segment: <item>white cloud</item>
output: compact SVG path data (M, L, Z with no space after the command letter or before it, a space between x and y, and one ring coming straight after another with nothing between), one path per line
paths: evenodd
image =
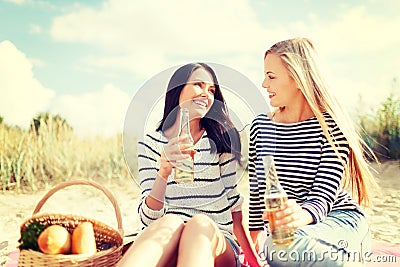
M400 73L398 68L400 39L394 32L400 28L400 17L385 16L363 6L351 6L347 4L338 8L337 17L327 18L320 14L309 14L307 19L303 21L295 21L286 25L282 31L281 36L289 33L288 38L296 36L305 36L313 40L324 64L323 69L332 88L345 106L354 112L354 107L358 104L360 94L365 105L370 106L377 105L387 97L391 89L390 82L395 77L399 77Z
M152 1L108 0L98 9L82 8L75 12L56 18L53 22L51 33L55 40L85 43L101 47L106 52L99 58L88 57L87 62L100 67L123 68L148 77L148 76L178 63L177 58L191 59L196 58L209 59L234 58L238 56L249 55L260 48L260 36L265 36L265 32L257 20L254 12L247 0L230 1Z
M95 42L100 45L112 49L121 49L132 51L138 47L158 50L162 47L165 52L171 49L182 54L203 54L243 50L242 46L245 40L254 39L254 33L258 32L260 26L256 21L255 15L248 2L244 0L235 1L233 5L231 1L207 1L203 2L195 1L151 1L153 2L122 0L109 0L104 3L100 10L88 8L83 8L76 12L55 19L51 31L55 39L66 41L77 41L91 44ZM207 46L212 44L212 52ZM255 45L249 42L246 47Z
M398 35L394 33L400 28L400 17L386 17L369 13L365 6L358 6L344 10L344 12L338 16L336 20L328 23L321 23L324 18L317 18L312 25L316 25L316 33L315 37L324 49L330 53L342 53L349 54L353 53L360 54L383 51L386 49L400 46L400 39Z
M249 1L244 0L232 1L151 1L107 0L99 8L81 7L75 11L54 19L51 29L52 37L58 41L84 43L103 49L100 55L94 53L86 57L85 62L89 67L129 71L146 79L158 72L171 66L192 61L203 61L222 63L235 68L247 75L259 86L262 78L262 56L264 51L276 41L297 36L306 36L315 41L316 45L331 71L334 89L341 95L347 96L350 89L354 95L365 94L366 90L386 90L386 84L400 73L392 67L398 65L394 58L398 55L397 48L400 44L400 38L394 33L400 26L400 17L386 16L364 6L339 5L335 17L324 17L324 14L311 13L303 20L293 20L287 23L268 20L268 14L263 18L258 18ZM379 65L379 70L372 71L367 60L369 56L387 52L373 63ZM345 105L351 106L358 100L344 96ZM365 98L374 101L373 94L369 94ZM396 1L392 1L393 8L398 5ZM378 97L386 97L383 92Z
M54 95L53 91L43 86L34 76L32 69L32 64L26 56L20 51L9 41L3 41L0 44L0 115L4 118L4 122L9 124L16 125L23 127L28 127L32 118L40 112L45 112Z
M332 85L337 94L342 98L343 102L354 110L354 106L361 105L358 101L360 95L365 105L370 106L375 106L388 97L391 88L390 83L393 78L400 75L400 69L396 67L399 57L400 38L394 33L395 29L400 29L400 17L386 17L381 15L373 14L363 6L356 6L358 7L347 8L333 21L323 23L324 19L315 17L312 24L317 26L314 27L314 39L317 41L325 59L335 60L335 64L330 64Z
M94 54L87 57L85 62L91 66L121 70L127 70L147 78L161 70L184 62L200 60L228 64L251 76L256 84L261 83L262 63L262 52L276 41L297 36L308 36L314 40L323 57L333 61L336 55L350 55L354 63L365 57L367 53L375 53L399 47L400 40L394 31L400 27L400 18L386 17L372 12L363 6L343 6L338 9L342 12L331 21L318 14L308 14L303 21L295 21L285 24L276 24L266 18L262 22L258 19L249 2L245 0L229 1L207 1L199 3L198 1L158 1L154 2L122 0L108 0L99 8L80 7L77 11L56 18L51 28L51 34L56 40L70 42L79 42L97 46L105 50L100 57Z
M104 86L102 90L98 92L84 93L76 95L61 95L57 96L53 91L44 87L34 76L32 69L32 61L42 64L42 60L30 60L9 41L2 41L0 45L0 88L0 116L4 117L4 122L11 125L17 125L24 128L28 127L32 118L33 118L39 113L48 111L54 114L60 114L73 127L75 132L80 136L93 135L99 135L108 136L122 131L126 111L130 101L130 97L124 92L110 84Z
M131 98L126 93L110 84L104 86L103 91L85 93L74 95L63 95L59 97L54 101L52 111L55 113L61 114L74 129L75 132L80 136L91 136L95 135L106 136L110 136L117 133L122 133L125 115Z

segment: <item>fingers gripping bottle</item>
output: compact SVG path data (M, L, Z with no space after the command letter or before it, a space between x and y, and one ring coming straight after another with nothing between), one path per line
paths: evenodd
M180 164L175 167L175 178L174 178L177 183L186 183L193 182L194 178L194 156L192 153L190 157L175 161ZM181 108L180 125L180 131L177 137L185 137L184 144L189 144L194 145L194 141L190 132L189 121L190 123L189 114L189 110L186 108Z
M280 184L276 171L275 165L274 161L273 156L268 155L263 157L264 168L266 177L266 189L264 198L266 210L268 215L268 221L273 243L277 245L289 245L294 239L294 233L293 229L289 228L282 228L275 225L276 213L280 210L280 206L286 202L288 198L286 193Z

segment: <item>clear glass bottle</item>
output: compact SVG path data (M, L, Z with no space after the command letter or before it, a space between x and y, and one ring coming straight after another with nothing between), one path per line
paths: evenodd
M177 160L177 163L181 163L175 167L175 178L174 178L177 183L188 183L193 182L194 178L194 156L192 153L191 156L185 159ZM189 123L190 121L189 114L189 110L186 108L181 108L180 123L180 131L177 137L185 137L184 143L194 145L194 141L190 132L190 127Z
M264 198L265 206L268 216L268 221L273 243L277 245L289 245L294 239L294 230L281 228L275 225L276 213L280 210L280 206L286 202L288 198L286 193L280 184L279 181L274 161L273 156L268 155L263 157L263 161L266 178L266 189Z

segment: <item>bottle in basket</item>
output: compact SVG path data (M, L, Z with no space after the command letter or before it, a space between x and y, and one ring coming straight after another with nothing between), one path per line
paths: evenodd
M177 183L184 183L193 182L194 178L194 156L192 153L190 157L184 159L178 160L177 159L177 163L181 163L175 167L175 178L174 178ZM181 108L180 123L180 131L177 137L185 137L185 144L189 143L189 144L193 145L194 143L190 130L189 121L190 123L189 114L189 110L186 108Z
M264 156L263 159L264 166L266 178L266 189L264 198L266 210L268 215L268 221L272 238L273 243L277 245L289 245L294 239L294 229L284 229L279 227L275 225L276 213L280 210L280 206L286 202L288 198L286 193L280 184L277 175L273 157L271 156Z

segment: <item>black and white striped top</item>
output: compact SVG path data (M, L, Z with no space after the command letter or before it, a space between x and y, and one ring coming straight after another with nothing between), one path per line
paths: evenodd
M176 214L182 217L185 222L196 214L204 214L208 216L218 225L221 230L232 233L233 229L233 224L231 211L240 211L243 198L237 190L237 184L239 179L236 171L237 163L232 154L228 153L211 153L211 141L205 132L199 141L195 144L194 148L196 152L194 159L195 178L193 183L183 184L177 184L174 180L174 170L168 178L167 186L164 204L164 208L158 211L150 209L146 204L144 200L151 190L160 165L160 152L168 141L159 131L146 135L143 141L138 143L138 154L139 184L142 190L142 200L138 207L139 215L142 223L147 226L155 220L168 213Z
M262 156L273 155L279 180L289 199L293 199L311 214L315 222L321 222L330 211L347 209L360 210L357 204L346 191L341 188L341 184L344 168L339 158L327 140L316 117L301 122L288 124L273 122L267 115L263 114L257 116L252 123L250 131L249 158L249 184L250 188L249 211L249 231L263 230L267 223L262 220L262 214L265 208L264 202L265 184L265 179ZM341 158L347 162L349 152L349 146L343 134L329 114L323 113Z

